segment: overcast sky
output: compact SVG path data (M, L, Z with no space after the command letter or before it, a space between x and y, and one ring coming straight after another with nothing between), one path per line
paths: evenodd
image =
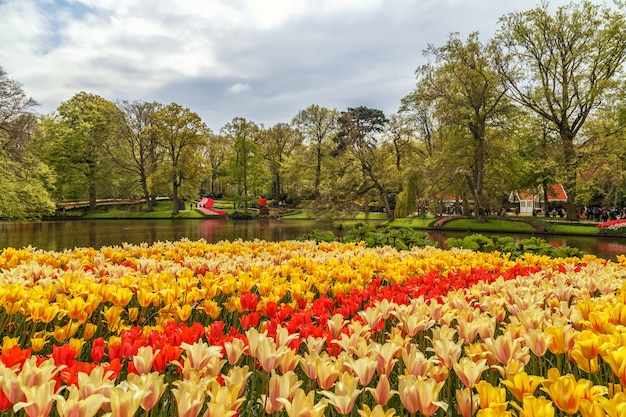
M451 32L459 32L463 39L476 30L485 41L496 31L498 18L508 13L533 8L540 1L528 0L0 0L0 64L10 77L22 83L26 93L39 101L39 113L51 112L79 91L94 93L112 101L129 100L157 101L166 104L175 102L198 113L209 127L216 131L236 117L242 117L268 127L280 122L289 122L298 112L312 104L341 110L362 105L382 110L388 115L397 111L401 98L410 93L415 85L414 71L427 60L421 52L430 44L442 46ZM551 0L551 6L566 4L567 0Z

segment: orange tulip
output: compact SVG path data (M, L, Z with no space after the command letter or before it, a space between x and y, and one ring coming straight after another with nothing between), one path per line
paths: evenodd
M474 394L471 388L465 388L461 389L457 389L455 394L457 406L457 410L459 414L463 417L471 417L478 409L479 404L479 400L478 395Z
M402 375L398 377L399 382L398 387L398 393L402 403L410 413L414 413L418 411L424 416L429 417L436 412L439 407L447 411L447 403L438 400L439 393L445 382L438 382L431 378L417 378L412 375Z
M367 387L366 391L370 392L377 404L381 405L385 405L394 395L399 392L392 390L387 375L383 374L379 378L376 388Z
M552 342L553 336L539 329L530 329L522 335L526 345L536 356L541 357L546 353L548 349Z
M453 368L460 380L466 387L471 388L480 380L483 372L489 368L485 359L482 359L476 362L473 361L467 357L462 357L458 363L453 363Z
M375 374L377 366L377 362L375 358L367 357L363 357L355 360L351 358L345 363L346 367L350 368L359 379L359 383L363 386L368 386Z
M224 347L228 361L232 365L238 362L245 349L246 349L245 344L242 340L238 338L234 338L231 342L225 342Z

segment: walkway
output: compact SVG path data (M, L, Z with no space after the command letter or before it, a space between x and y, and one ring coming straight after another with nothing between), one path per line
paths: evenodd
M229 214L225 211L211 209L215 201L211 198L203 198L196 204L196 209L205 215L210 216L226 216Z

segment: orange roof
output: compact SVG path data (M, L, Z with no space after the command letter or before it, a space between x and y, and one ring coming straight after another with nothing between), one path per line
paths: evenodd
M564 185L558 184L554 185L550 185L548 189L548 201L563 201L563 202L567 201L567 194L563 186Z
M567 202L567 194L564 188L561 184L557 184L553 185L548 185L548 202ZM522 200L529 201L533 200L536 194L532 194L528 191L520 191L519 194L519 199ZM541 194L540 197L544 197Z

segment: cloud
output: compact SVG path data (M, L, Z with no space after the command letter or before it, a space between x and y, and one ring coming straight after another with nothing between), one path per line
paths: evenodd
M246 83L237 83L227 88L228 92L235 94L239 94L239 93L247 91L251 89L250 85Z
M27 93L42 103L41 112L49 112L79 91L90 91L111 100L119 99L175 102L195 110L214 131L235 117L245 117L267 126L280 122L288 122L298 111L315 104L341 110L360 105L377 108L389 113L396 111L402 97L410 93L414 85L414 72L425 59L421 54L429 43L442 46L450 32L459 31L463 38L476 29L488 38L496 29L498 17L508 12L531 7L527 0L475 0L471 2L456 0L201 0L3 0L0 4L0 65L14 78L22 83Z

